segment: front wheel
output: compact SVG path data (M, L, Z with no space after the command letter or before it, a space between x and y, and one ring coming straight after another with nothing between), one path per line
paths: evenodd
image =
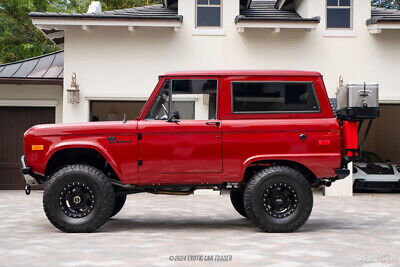
M251 221L262 230L266 232L291 232L296 230L302 226L307 220L311 213L313 205L313 197L311 188L308 182L302 174L291 168L284 166L271 166L260 171L250 180L245 190L244 197L244 204L246 213Z
M241 215L246 218L247 218L247 215L245 210L243 196L244 196L244 192L242 191L232 191L231 190L230 195L231 202L235 210Z
M112 213L110 217L112 217L119 213L123 207L126 201L127 195L116 195L115 198L115 205Z
M65 232L93 232L104 224L110 217L114 208L115 196L114 190L110 181L100 170L88 165L77 164L67 166L61 169L54 174L45 188L43 195L43 205L46 215L51 223L59 229Z

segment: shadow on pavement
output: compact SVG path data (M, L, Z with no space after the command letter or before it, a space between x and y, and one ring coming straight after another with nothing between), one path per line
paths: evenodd
M188 230L193 229L208 229L212 230L219 229L228 229L257 231L258 229L248 220L244 218L232 219L222 220L224 219L210 219L206 220L202 219L164 219L150 219L136 218L132 219L122 218L116 218L109 221L99 230L102 232L110 232L132 230L138 229L139 230L150 230L161 229L165 230L186 229Z
M134 218L130 219L124 218L114 218L107 222L103 227L98 230L101 232L114 232L132 230L153 230L157 229L166 230L189 230L194 229L225 230L239 230L255 232L260 232L260 230L248 220L243 218L222 220L224 219L211 219L207 220L201 219L172 219L170 218L166 219ZM359 225L355 225L350 221L344 221L340 222L327 219L310 219L306 224L296 231L297 233L316 232L322 232L332 230L352 230L359 229Z

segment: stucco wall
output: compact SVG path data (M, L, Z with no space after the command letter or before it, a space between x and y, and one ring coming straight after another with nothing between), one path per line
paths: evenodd
M58 85L37 85L23 84L19 85L13 84L0 84L0 100L13 100L11 101L7 101L10 105L14 100L18 100L16 103L22 104L27 106L34 105L40 105L41 102L47 104L45 100L56 100L55 112L56 114L55 123L62 123L63 103L63 93L62 86Z
M333 97L340 75L344 76L345 81L353 82L357 81L378 82L381 88L380 97L385 100L400 100L400 93L397 76L400 71L400 30L384 30L381 34L373 35L368 32L365 22L370 16L370 1L362 0L354 0L354 29L355 37L324 37L325 29L325 1L309 0L311 4L304 8L309 16L321 16L321 22L316 31L309 33L303 30L282 30L278 34L266 29L246 29L242 34L236 30L234 19L239 10L239 0L225 0L223 18L225 36L193 36L195 0L187 0L179 2L179 12L184 18L181 30L177 32L170 28L163 29L139 27L133 32L128 31L128 27L91 27L91 31L83 31L81 27L68 27L66 31L65 48L65 73L64 88L69 87L72 72L76 72L81 92L81 103L76 105L64 103L63 122L89 121L89 102L86 98L95 97L140 99L149 96L155 85L159 74L168 71L178 70L243 69L281 69L314 70L323 73L329 95Z

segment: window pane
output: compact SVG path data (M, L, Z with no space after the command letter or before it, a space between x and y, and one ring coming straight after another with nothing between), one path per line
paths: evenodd
M181 120L194 120L195 118L195 101L173 101L172 104L172 110L175 111L175 110L179 111Z
M127 118L129 120L136 118L139 114L141 110L145 103L145 101L90 101L90 112L91 116L90 121L118 121L123 119L125 113Z
M213 5L220 5L221 4L221 0L210 0L210 4Z
M345 9L334 8L331 8L327 9L327 28L350 28L350 9L344 8Z
M208 5L208 0L197 0L197 4L200 5Z
M221 25L220 19L221 21L220 7L197 7L197 26L204 27L220 27Z
M145 119L152 120L167 120L169 116L169 88L170 80L167 80L155 99L149 111L146 115Z
M339 5L342 6L350 6L351 4L351 0L340 0Z
M181 119L203 120L216 119L217 101L217 80L203 80L194 79L192 80L173 80L172 87L172 111L179 111Z
M318 111L319 109L313 86L309 83L258 82L249 83L247 82L235 82L232 84L233 110L235 112L277 112Z
M327 6L338 6L338 0L327 0Z

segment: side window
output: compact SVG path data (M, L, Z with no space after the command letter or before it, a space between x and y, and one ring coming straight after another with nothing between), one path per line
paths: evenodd
M319 106L313 85L311 83L307 82L232 82L232 109L233 113L257 113L304 112L319 112Z
M196 28L207 27L215 27L217 28L222 27L222 0L196 0Z
M352 1L354 0L327 0L326 24L326 28L329 29L351 29L352 27Z
M172 100L171 111L179 111L181 120L207 120L216 119L217 101L217 88L218 80L192 79L194 80L172 80Z
M147 120L166 120L169 118L173 111L178 111L180 115L180 120L207 120L216 119L217 103L217 88L218 80L193 79L181 80L167 80L155 99L148 113L145 118Z

